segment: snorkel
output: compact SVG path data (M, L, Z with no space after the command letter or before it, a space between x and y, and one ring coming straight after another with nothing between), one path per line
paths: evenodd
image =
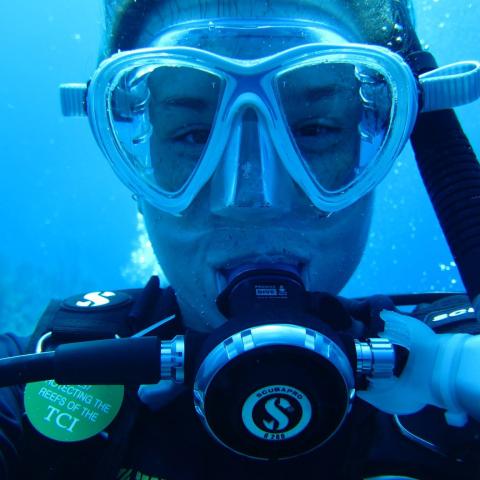
M480 318L480 279L477 268L480 264L480 165L469 141L463 131L453 110L441 110L436 112L420 113L411 140L419 170L442 229L458 268L467 292L478 318ZM433 58L426 57L427 62L421 68L434 68ZM478 91L480 87L477 83L475 87Z

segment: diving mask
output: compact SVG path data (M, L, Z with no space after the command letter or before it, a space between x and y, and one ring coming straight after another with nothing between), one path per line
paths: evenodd
M296 184L315 207L324 212L333 212L349 206L375 187L387 173L410 136L419 108L419 93L423 96L423 110L444 108L467 102L480 95L479 63L457 64L453 81L448 69L437 76L431 71L419 83L401 57L382 47L350 43L346 37L321 23L283 20L239 20L209 21L203 20L177 25L160 34L153 47L118 53L102 63L87 86L63 86L64 113L80 112L84 103L95 138L123 182L139 197L161 210L176 215L187 209L202 189L210 182L210 203L213 211L233 205L252 207L281 207L288 184ZM253 201L243 196L239 179L248 179L250 188L258 192ZM436 105L438 97L430 94L441 90L441 103ZM474 84L466 88L465 77ZM449 87L454 80L456 88Z

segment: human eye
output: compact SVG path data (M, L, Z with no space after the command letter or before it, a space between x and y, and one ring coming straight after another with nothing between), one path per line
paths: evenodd
M173 132L171 138L175 143L180 144L187 146L193 147L204 146L207 142L210 132L210 128L205 126L197 125L193 125L195 126L190 126L179 129L177 131Z
M328 135L332 136L341 132L341 128L332 126L325 123L320 120L315 120L297 125L295 129L295 135L303 137L314 137Z
M344 129L340 126L321 118L317 118L299 122L293 126L292 133L297 143L299 143L302 148L316 150L316 151L325 150L337 144L344 137Z

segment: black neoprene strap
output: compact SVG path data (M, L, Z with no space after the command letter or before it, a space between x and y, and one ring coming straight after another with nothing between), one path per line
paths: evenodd
M107 430L108 438L102 434L82 442L68 443L51 440L38 433L25 417L24 424L24 457L30 461L24 465L21 480L35 478L48 480L75 479L112 480L116 478L128 446L129 434L135 423L139 407L139 402L136 392L138 387L126 388L125 398L120 412ZM109 310L72 311L64 307L64 302L54 300L49 304L30 339L28 352L33 353L40 337L47 332L54 332L46 345L55 345L65 342L89 340L99 338L111 338L116 334L127 336L174 313L177 319L164 327L160 333L163 338L169 338L181 332L181 323L174 293L171 289L160 289L158 278L153 278L145 289L127 290L122 292L131 296L133 301Z

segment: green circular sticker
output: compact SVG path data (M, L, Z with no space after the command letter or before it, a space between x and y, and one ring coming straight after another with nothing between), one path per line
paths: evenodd
M63 442L72 442L84 440L97 434L102 431L113 421L121 406L124 394L124 385L61 385L52 380L27 384L24 395L25 409L27 416L34 427L46 437Z

